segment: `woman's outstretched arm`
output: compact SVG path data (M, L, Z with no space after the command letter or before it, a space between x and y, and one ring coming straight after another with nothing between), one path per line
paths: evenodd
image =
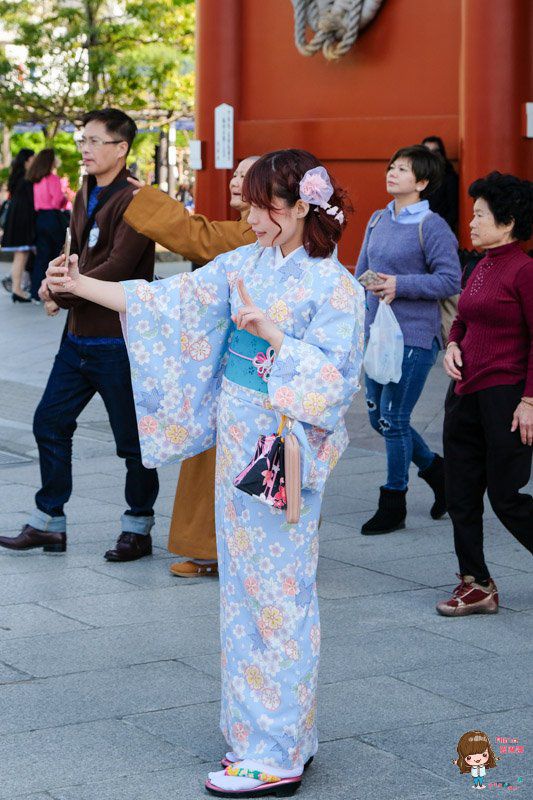
M123 314L126 310L124 290L120 283L100 280L81 275L78 268L78 255L70 255L68 267L65 263L65 256L62 255L50 262L46 274L46 281L52 292L59 294L66 292Z

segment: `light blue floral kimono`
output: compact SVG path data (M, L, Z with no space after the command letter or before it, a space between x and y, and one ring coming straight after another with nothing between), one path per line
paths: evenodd
M324 483L349 441L343 418L359 385L364 329L364 290L335 259L310 258L302 247L283 260L279 250L253 244L222 255L201 269L152 284L137 280L124 283L127 302L125 326L144 465L152 467L194 455L217 444L216 521L221 600L222 693L221 728L235 755L290 769L298 768L317 751L316 690L320 637L318 602L315 581L318 552L318 524ZM282 413L292 418L303 452L301 518L299 524L287 525L284 512L265 505L234 487L233 480L252 458L259 435L275 432ZM245 374L252 361L243 361L243 380L229 380L224 374L232 342L239 338L230 317L242 305L235 284L241 276L253 300L285 334L282 346L260 391L250 386ZM270 354L260 352L257 363L264 365ZM230 360L232 378L240 371Z

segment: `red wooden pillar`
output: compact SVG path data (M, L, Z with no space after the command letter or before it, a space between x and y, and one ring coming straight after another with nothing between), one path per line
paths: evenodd
M521 128L522 106L531 90L531 74L529 62L529 28L531 9L529 0L462 0L462 39L461 50L459 135L460 143L461 240L464 245L470 246L468 227L471 216L471 200L468 196L468 187L472 181L494 170L513 173L525 178L531 165L533 143L524 139Z
M196 210L211 219L228 219L228 186L230 170L214 169L214 108L223 102L235 107L235 118L238 113L240 54L240 0L197 0L196 116L196 137L203 141L203 169L196 172L196 189L195 204Z

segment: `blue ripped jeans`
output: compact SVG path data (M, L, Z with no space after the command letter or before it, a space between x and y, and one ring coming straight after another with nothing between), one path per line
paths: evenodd
M417 347L405 347L402 365L402 376L399 383L380 384L366 376L366 398L371 426L386 439L387 459L387 481L383 488L394 490L404 490L408 487L409 468L411 460L421 471L430 466L435 456L420 435L410 424L411 414L421 394L430 370L435 363L439 348L436 338L431 349L425 349Z

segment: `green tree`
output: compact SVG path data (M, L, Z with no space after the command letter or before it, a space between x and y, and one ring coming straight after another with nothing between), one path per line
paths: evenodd
M46 147L53 147L58 160L57 170L59 175L67 177L71 187L76 190L79 178L80 156L72 133L60 131L51 139L46 140L44 133L40 131L33 132L15 133L10 136L10 153L12 158L23 148L32 148L36 153ZM9 171L9 162L0 171L0 185L6 183Z
M0 52L0 117L8 126L20 121L41 124L47 140L55 137L61 125L67 122L78 124L84 112L93 107L116 106L134 114L137 119L160 125L178 117L191 114L194 92L194 0L41 0L0 0L0 20L13 37L13 44L24 48L24 60Z

